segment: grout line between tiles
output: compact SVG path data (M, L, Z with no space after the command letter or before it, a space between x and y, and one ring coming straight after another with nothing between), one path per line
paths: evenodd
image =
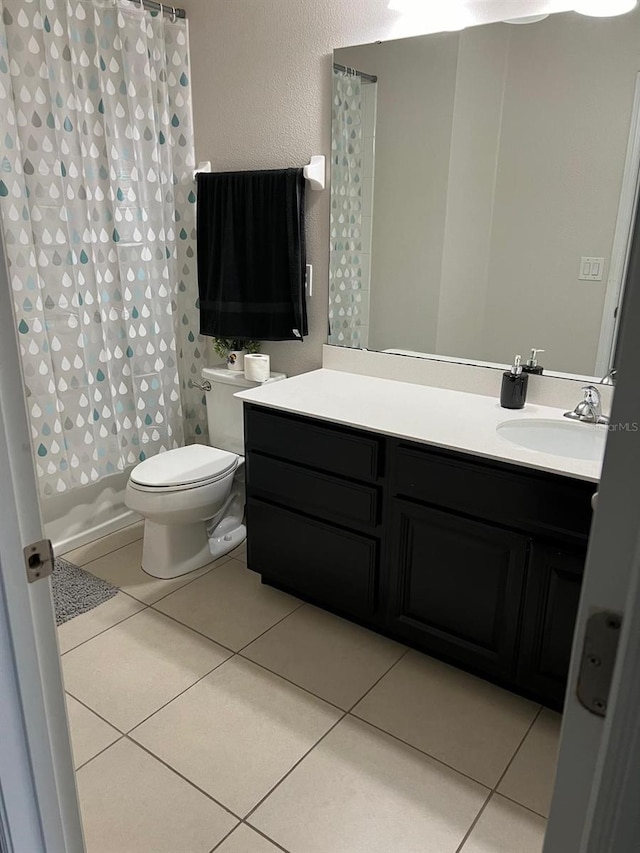
M208 853L213 853L220 848L222 844L224 844L227 839L242 825L242 821L241 821L235 826L222 838L215 845Z
M351 712L347 712L349 716L361 723L372 728L412 749L453 772L464 777L489 792L493 790L490 786L485 783L480 782L475 778L455 767L398 736L365 719Z
M121 587L117 587L119 591L145 606L152 606L172 594L180 590L185 588L194 582L205 576L215 569L220 567L235 558L228 555L224 555L211 562L208 566L207 570L188 580L183 584L170 590L154 601L150 602L138 598L134 595ZM140 540L134 540L134 541L113 550L84 564L81 568L93 574L89 567L92 563L110 556ZM144 572L152 580L163 580L154 576ZM104 580L100 575L93 575ZM140 565L140 570L145 572Z
M87 560L81 564L69 559L71 555L73 555L84 548L88 548L105 539L118 536L124 531L141 522L134 522L134 523L111 534L92 540L85 545L65 551L64 553L55 553L55 556L68 561L82 568L90 562L93 562L143 539L144 528L142 523L140 527L140 535L121 545L109 549L99 556L93 557L89 560Z
M118 593L124 595L131 599L138 604L142 604L146 607L150 606L148 603L144 602L122 589L118 587ZM90 610L86 612L91 612Z
M463 772L386 730L358 716L353 710L409 652L408 647L398 658L347 711L295 682L242 654L249 646L305 605L303 601L292 610L236 651L202 633L186 623L156 608L158 603L232 560L247 565L240 557L227 555L217 560L208 570L150 603L141 600L121 589L122 593L142 605L141 609L75 646L63 655L77 648L147 609L151 609L225 649L230 655L190 685L150 714L128 731L124 732L68 691L73 698L120 734L118 739L76 769L79 770L124 738L142 749L174 773L237 819L239 823L222 839L216 844L211 853L219 848L242 823L284 852L288 853L284 847L248 822L250 818L284 781L337 726L350 716L411 748L486 789L490 792L456 851L460 853L491 800L498 795L545 820L545 816L503 794L498 794L497 789L542 711L540 707L495 785L491 788ZM131 736L134 731L205 678L234 657L238 657L257 666L336 709L341 713L340 717L243 818L237 815ZM134 540L84 564L85 567L138 541Z
M147 609L149 609L149 605L143 605L140 609L133 613L116 622L68 649L64 652L59 653L61 658L68 654L115 627L122 624ZM127 596L139 604L144 604L131 596ZM128 595L120 590L121 594ZM99 608L102 605L98 605Z
M69 695L98 717L117 731L121 736L115 743L124 738L128 740L139 747L175 773L214 802L219 805L243 823L264 837L285 853L289 853L280 844L263 833L248 823L248 818L262 803L295 768L335 727L348 716L348 712L343 709L336 706L316 694L285 678L277 673L273 673L265 667L237 653L231 652L230 657L222 661L212 669L164 704L155 710L149 715L130 729L124 732L107 719L99 714L84 702L68 691ZM250 811L244 818L240 817L222 803L202 789L178 771L170 764L165 761L143 744L135 739L135 731L154 716L176 700L185 693L201 681L226 663L230 662L234 657L238 657L245 661L266 671L278 678L280 678L300 690L329 705L341 714L336 721L325 733L290 769L267 793ZM376 681L372 688L385 676L408 651L406 648L400 658L391 665ZM102 750L82 765L84 767L110 747L106 747L105 750ZM216 847L220 846L223 840Z
M458 847L456 849L455 853L462 853L463 848L490 802L495 792L490 791L484 802L478 812L464 836Z
M77 767L74 771L77 773L98 757L109 749L114 746L122 740L126 739L126 735L121 734L118 738L107 746L102 749L97 753L89 759Z
M495 790L493 793L497 796L507 800L525 810L537 816L546 821L549 819L547 815L544 815L528 806L525 805L519 802L499 791Z
M492 790L497 792L499 786L528 736L541 714L543 706L541 704L532 721L512 755L503 772Z
M315 744L308 749L282 777L259 801L243 818L243 822L247 822L250 827L254 829L253 825L248 823L249 819L256 811L276 790L288 777L309 755L347 716L347 712L343 712L341 717L323 734Z
M279 850L283 851L283 853L289 853L289 851L281 845L281 844L265 834L265 833L253 826L250 826L244 819L241 823L253 831L267 840L274 846Z
M126 736L126 732L119 728L99 713L97 712L84 701L80 699L74 694L67 689L65 689L66 694L68 695L100 719L118 732L122 736Z
M511 758L493 788L483 783L466 773L398 736L367 720L360 717L353 712L354 708L376 687L378 683L390 673L411 650L407 647L400 657L383 673L379 677L363 695L346 711L323 697L297 684L289 679L246 657L239 652L235 652L223 647L230 652L230 656L221 662L190 685L150 714L126 732L124 732L107 719L103 717L92 708L68 691L71 696L83 705L106 723L128 738L138 728L220 667L238 657L264 670L330 706L341 713L341 716L327 732L305 753L244 818L238 818L243 822L247 822L251 815L275 790L284 780L337 725L349 716L418 752L450 770L464 777L486 789L490 794L475 819L463 842L467 839L469 834L477 822L493 794L497 792L497 788L508 770L525 740L542 711L541 705L515 750ZM521 807L545 819L544 816L507 796L500 794ZM129 738L142 747L134 737ZM145 748L145 750L156 757L154 753ZM255 829L251 824L247 824L250 828ZM288 618L289 614L280 621ZM456 852L461 851L460 846ZM182 625L178 620L173 620Z
M129 735L146 722L157 713L162 710L217 669L235 656L232 652L229 657L220 662L187 687L181 691L131 728L124 731L90 706L67 689L66 693L77 701L90 711L125 737L129 737Z
M132 595L121 588L118 588L118 593L126 596L139 605L142 605L140 609L134 613L129 615L107 627L95 634L63 652L60 653L60 658L106 632L148 609L152 609L159 614L171 619L186 628L193 631L208 640L221 646L233 654L235 654L234 650L227 647L196 630L184 623L155 608L154 605L168 596L184 588L203 577L224 563L219 564L211 567L208 571L203 573L190 581L166 594L166 595L150 604ZM227 562L224 558L220 558ZM99 608L92 608L97 610Z
M337 711L342 715L340 719L344 718L348 712L314 693L285 678L277 673L272 672L261 665L237 653L232 652L230 656L221 662L215 667L163 705L150 714L150 715L123 734L128 737L132 735L137 729L188 691L225 664L230 663L236 657L270 673L272 675L292 685L297 689L310 695L315 699L328 705ZM130 738L136 743L135 737ZM104 722L109 722L106 718Z
M354 709L377 684L377 681L347 713L352 717L413 749L445 767L479 785L492 793L497 792L497 788L501 782L518 752L539 716L542 710L542 706L540 706L534 718L530 724L502 773L493 787L484 783L426 751L395 734L354 713ZM385 676L394 668L411 649L407 649L404 655L386 672ZM539 813L516 801L511 801L535 814Z
M300 600L300 604L276 622L243 646L238 650L237 654L241 654L245 650L253 643L255 642L284 621L303 607L306 606L306 602Z
M234 650L220 641L215 639L210 636L203 633L186 622L182 621L178 618L159 609L154 606L157 602L148 606L159 614L192 631L207 640L218 645L227 650L234 655L240 655L246 648L273 628L274 628L303 606L306 602L301 602L297 607L283 616L276 622L244 645L238 650ZM250 660L250 659L242 655L243 659ZM181 591L182 587L174 592ZM207 573L199 577L204 577ZM197 578L193 581L201 579Z
M263 663L254 660L243 653L246 649L263 636L283 622L303 607L308 606L308 603L303 601L300 605L269 628L256 637L244 646L235 654L245 660L264 669L268 672L278 677L318 699L330 705L338 710L342 713L349 713L393 668L408 652L410 648L406 647L400 656L367 690L362 696L357 699L355 703L346 709L338 705L326 698L308 688L306 688L289 678L276 671L269 668Z
M464 846L478 823L483 813L491 802L497 797L505 799L522 809L542 819L547 823L549 818L532 809L493 789L490 793L482 807L476 816L471 826L465 835L460 845L454 853L464 853Z
M162 596L148 605L152 607L169 596L186 588L193 583L207 576L208 574L224 565L234 559L226 555L225 556L218 558L210 565L208 569L195 577L190 579L182 585L167 592ZM147 575L152 578L155 576Z
M352 714L354 708L378 685L381 680L391 673L391 672L404 658L408 653L410 649L406 647L403 653L398 658L367 690L357 701L353 703L347 711L347 713Z
M142 748L151 755L171 769L187 781L190 781L169 764L163 760L151 750L135 739L135 731L154 716L166 708L184 694L201 681L210 675L223 665L238 657L264 670L290 684L296 688L310 695L314 698L330 706L340 713L341 715L325 734L313 745L267 793L250 811L243 819L239 817L225 806L224 808L248 826L255 830L256 829L247 822L249 817L262 803L295 768L324 738L334 728L348 716L349 712L337 706L318 695L308 690L259 664L237 653L231 652L230 656L218 664L213 668L183 690L154 711L130 729L124 732L110 721L96 712L96 711L69 691L67 691L73 698L121 734L121 735ZM387 675L399 661L409 652L408 647L402 654L376 681L369 689L373 689L379 681ZM215 798L203 791L210 799L221 805ZM189 783L200 790L198 786L191 782ZM90 762L93 758L83 764L83 767ZM274 843L273 839L263 836ZM365 694L360 698L364 698ZM382 732L386 734L390 733Z
M232 810L196 784L173 767L142 744L125 734L124 739L141 749L173 773L227 812L238 821L242 822L242 818L232 811Z
M141 541L143 537L142 536L110 550L99 556L85 562L79 567L84 569L92 563L105 558ZM62 559L66 559L66 555L60 555ZM72 555L72 551L67 553ZM98 539L93 541L99 541Z
M278 850L282 851L282 853L291 853L279 843L272 838L266 835L255 827L248 824L245 820L241 820L239 824L235 827L222 839L215 846L209 853L215 853L215 851L219 850L226 841L239 827L243 825L266 840Z
M233 653L227 658L226 658L200 677L195 681L177 694L146 717L125 732L126 736L129 737L137 728L141 726L154 716L173 702L189 690L233 658Z
M290 684L296 688L308 694L314 698L330 706L342 714L348 713L345 709L339 706L309 689L302 686L283 675L275 671L270 669L264 665L253 660L238 652L233 656L241 658L244 661L260 668L280 679Z
M182 628L185 628L202 638L222 648L230 653L230 657L238 653L233 649L219 641L214 639L195 628L182 621L176 617L156 608L152 605L149 605L149 609L153 610L157 615L164 617L178 625Z
M542 706L540 705L534 717L502 773L493 787L488 797L469 828L456 851L456 853L462 853L463 848L489 803L497 793L497 789L505 776L519 751L542 712ZM519 803L516 803L525 809L527 807Z
M262 804L282 783L330 733L334 729L349 715L349 711L342 711L342 715L325 733L289 770L245 816L242 821L247 822L251 816ZM407 648L400 658L391 665L387 669L376 681L374 685L368 689L372 689L376 684L390 672L409 650ZM252 824L247 824L253 828Z

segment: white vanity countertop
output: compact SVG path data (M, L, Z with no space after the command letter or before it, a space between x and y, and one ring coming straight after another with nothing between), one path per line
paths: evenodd
M487 458L594 482L599 482L602 463L549 454L519 446L499 435L495 429L503 421L519 419L563 419L564 409L528 404L521 410L508 410L501 407L497 398L326 369L318 370L235 394L244 401L289 412Z

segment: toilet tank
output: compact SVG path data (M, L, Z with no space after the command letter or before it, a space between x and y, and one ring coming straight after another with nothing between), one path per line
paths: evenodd
M264 384L246 379L243 372L230 371L225 365L202 369L202 379L210 382L211 390L205 392L210 445L214 447L244 456L244 440L243 407L242 401L234 397L235 393ZM284 373L270 373L270 382L286 378Z

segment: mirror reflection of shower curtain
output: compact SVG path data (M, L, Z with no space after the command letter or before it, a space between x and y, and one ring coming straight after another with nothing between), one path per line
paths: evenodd
M357 72L334 69L333 77L330 268L329 275L329 343L357 348L368 347L369 303L369 280L371 241L375 120L375 83L365 83ZM366 163L370 165L371 175L366 175Z
M204 431L206 418L200 392L186 390L187 372L197 373L204 349L196 334L194 162L187 21L142 11L138 2L89 0L34 2L3 0L0 27L0 136L5 154L0 164L0 211L9 264L39 482L44 496L75 488L128 468L148 456L176 446Z

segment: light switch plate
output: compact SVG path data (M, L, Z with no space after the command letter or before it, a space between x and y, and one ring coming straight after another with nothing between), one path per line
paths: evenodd
M605 260L603 257L582 257L580 264L579 280L590 281L603 281L603 276L604 264Z

